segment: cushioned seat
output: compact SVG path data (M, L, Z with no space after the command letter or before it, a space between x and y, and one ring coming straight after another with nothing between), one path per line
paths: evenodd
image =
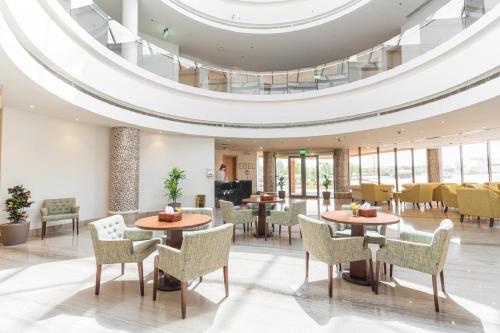
M420 184L409 184L412 186L407 186L401 193L400 197L400 201L404 204L404 203L409 202L416 204L419 209L420 207L420 203L424 203L424 207L427 202L432 208L433 192L435 187L437 186L436 183L424 183Z
M374 202L376 206L378 202L386 201L390 206L390 202L392 194L392 190L393 186L391 185L381 185L370 183L362 183L361 185L362 199L363 203L365 201Z
M79 213L80 207L76 205L76 198L61 198L59 199L48 199L43 201L42 207L40 211L41 214L42 228L41 236L44 240L46 233L46 226L47 222L51 222L69 219L73 220L72 221L73 233L76 225L77 236L79 233Z
M288 228L289 241L289 245L291 245L291 227L298 224L297 216L300 214L306 214L306 201L296 201L291 204L288 210L284 211L272 210L270 212L270 218L266 222L270 224L275 224L279 225L279 236L281 236L281 226L287 226Z
M100 290L100 283L101 269L103 264L111 264L122 263L122 275L124 272L124 263L137 263L138 267L139 275L141 296L144 296L143 260L156 250L156 245L160 243L160 239L153 239L153 232L134 228L127 228L121 215L115 215L95 221L89 224L90 231L97 265L96 276L95 294L98 295Z
M435 306L435 311L439 312L438 296L437 289L437 274L440 273L442 290L444 291L444 275L443 270L447 254L453 228L453 223L449 220L444 220L434 233L428 233L415 231L411 230L407 231L402 231L400 236L401 240L388 240L387 245L377 251L376 258L377 259L375 276L376 284L375 290L378 295L378 286L380 265L382 262L390 264L392 277L392 266L394 265L433 275L432 276Z

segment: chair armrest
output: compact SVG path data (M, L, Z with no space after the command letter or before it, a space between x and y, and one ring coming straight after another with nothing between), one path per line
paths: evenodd
M158 255L158 260L155 264L155 266L179 278L181 273L181 250L169 246L161 245L157 245Z
M135 228L126 228L124 232L124 238L133 241L138 241L149 240L153 238L153 232L148 230L143 230Z
M233 206L233 210L241 210L241 207L239 206Z
M351 261L354 259L363 260L371 259L372 255L370 250L364 246L364 237L345 237L343 238L331 238L332 244L334 262L339 263Z
M400 239L403 241L429 245L432 241L433 237L433 234L431 233L424 232L412 230L404 230L400 232Z
M71 213L79 213L80 207L81 206L74 205L76 206L72 206L71 209Z
M362 248L364 247L364 237L356 236L358 237L334 237L332 238L332 242L333 246L336 251L342 248L343 249L349 249L353 247L357 247Z
M291 220L291 213L292 212L288 211L270 210L270 215L267 221L268 223L273 224L279 224L286 225L290 224Z
M40 211L41 215L44 216L48 216L48 209L46 208L41 208Z
M384 247L378 250L376 256L378 261L389 263L393 263L397 265L422 271L428 271L422 266L428 266L432 259L432 249L430 245L410 242L406 241L389 239Z
M233 211L233 215L236 219L236 217L243 218L248 217L252 217L252 210L248 209L241 209L243 210L239 210Z
M97 240L95 251L96 261L99 264L107 264L125 262L129 260L133 254L133 241L126 239L119 239L115 240Z

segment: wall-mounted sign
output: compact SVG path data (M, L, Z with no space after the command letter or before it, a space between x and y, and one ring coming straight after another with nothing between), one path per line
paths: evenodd
M214 175L214 170L210 168L207 168L206 171L206 177L209 178L213 177Z
M306 156L307 154L307 150L305 149L300 149L299 151L299 155L302 156Z

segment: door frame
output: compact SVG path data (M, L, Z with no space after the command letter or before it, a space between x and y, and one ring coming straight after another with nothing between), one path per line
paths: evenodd
M319 198L320 195L319 190L319 155L306 155L302 156L298 155L288 155L288 181L289 189L288 193L290 198ZM316 158L316 181L317 195L307 195L306 172L306 158ZM301 195L292 194L291 188L292 184L291 179L292 181L291 174L291 159L300 158L301 162Z

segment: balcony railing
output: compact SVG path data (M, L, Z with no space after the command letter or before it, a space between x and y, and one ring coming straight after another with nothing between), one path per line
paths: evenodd
M68 13L90 34L103 45L115 53L148 71L168 79L190 86L213 91L229 93L260 95L289 94L298 93L329 88L360 80L391 69L438 46L474 23L490 9L498 4L500 0L489 1L487 8L483 1L471 0L452 0L436 11L422 23L416 25L387 41L370 49L347 58L311 68L307 68L275 72L252 72L217 68L181 57L159 47L148 41L134 35L126 28L109 16L91 1L58 0Z

